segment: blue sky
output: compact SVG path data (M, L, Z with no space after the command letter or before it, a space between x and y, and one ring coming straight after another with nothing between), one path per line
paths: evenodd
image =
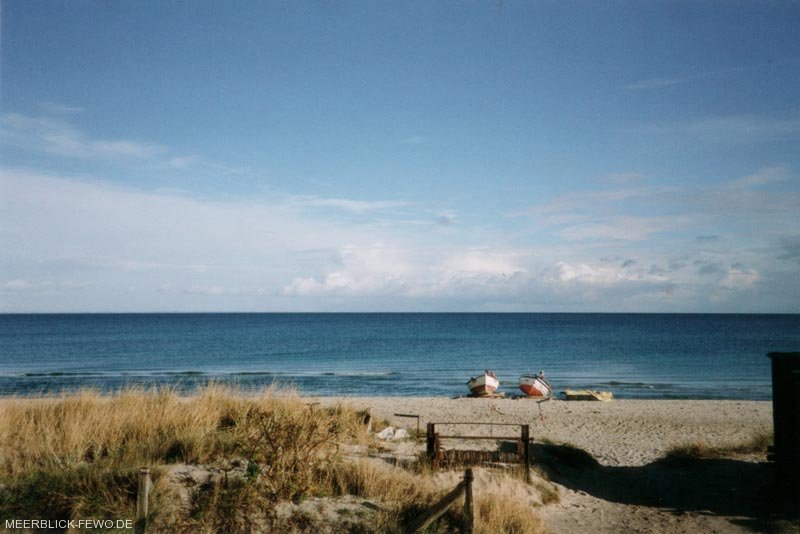
M796 2L129 2L11 1L2 3L0 169L0 311L549 311L800 312L800 38L800 5Z

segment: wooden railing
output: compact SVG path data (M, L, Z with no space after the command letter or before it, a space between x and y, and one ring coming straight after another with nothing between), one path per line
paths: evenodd
M458 464L468 464L485 463L491 461L498 461L505 462L514 461L523 465L526 481L530 483L530 427L526 424L512 424L460 422L456 423L427 423L426 450L427 456L432 466L436 467L443 463ZM516 442L516 451L512 453L504 453L496 451L472 451L460 450L442 451L441 446L442 439L477 440L503 440ZM519 436L451 435L441 435L436 432L436 424L445 425L500 426L513 426L521 428Z
M426 528L444 515L451 506L464 496L464 503L462 532L466 534L472 534L474 525L474 511L472 487L473 477L472 469L467 468L463 480L451 491L438 502L425 514L412 521L401 530L402 534L413 534Z
M152 486L149 468L141 468L139 471L137 499L136 504L136 516L134 528L135 534L144 534L147 530L148 509L149 493Z

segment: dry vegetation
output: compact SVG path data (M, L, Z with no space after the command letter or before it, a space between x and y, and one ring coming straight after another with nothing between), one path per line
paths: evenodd
M394 530L453 487L425 470L414 473L376 461L344 459L343 448L365 450L371 442L363 427L364 414L344 406L325 408L309 406L297 395L268 391L252 397L224 388L211 386L187 398L169 390L131 390L110 396L88 391L56 398L38 399L13 398L0 401L0 520L26 518L133 518L138 467L149 466L153 474L150 525L157 531L241 532L274 530L315 531L320 527L302 519L277 517L278 502L298 503L310 498L338 499L349 495L373 501L377 510L350 530L361 532L382 532ZM544 530L530 502L512 495L476 492L476 532L540 532ZM201 483L185 484L174 476L176 466L192 466L210 475ZM458 528L460 510L454 509L439 523L438 530L449 531Z
M670 448L663 457L663 461L670 462L676 462L713 459L732 458L746 456L762 456L766 454L768 448L773 442L773 434L769 432L764 432L756 435L746 441L719 446L713 446L703 441L694 441L677 445Z

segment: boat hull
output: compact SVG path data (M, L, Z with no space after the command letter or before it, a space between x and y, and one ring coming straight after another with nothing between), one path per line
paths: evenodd
M543 380L537 376L533 375L522 375L519 380L519 389L526 395L530 397L546 397L551 395L551 387Z
M499 381L494 377L485 374L473 378L468 381L467 384L471 394L477 396L488 396L494 394L499 386Z

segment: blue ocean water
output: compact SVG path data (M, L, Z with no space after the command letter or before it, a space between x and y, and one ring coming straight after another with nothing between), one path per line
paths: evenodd
M610 390L619 398L712 398L771 399L769 351L800 351L800 315L599 314L308 314L82 314L0 315L0 395L29 395L54 393L88 386L109 391L131 385L170 385L187 390L210 381L229 383L248 390L273 384L290 385L309 395L344 395L451 396L467 393L465 380L486 368L494 370L501 381L501 390L514 395L519 374L544 370L555 389L582 388Z

